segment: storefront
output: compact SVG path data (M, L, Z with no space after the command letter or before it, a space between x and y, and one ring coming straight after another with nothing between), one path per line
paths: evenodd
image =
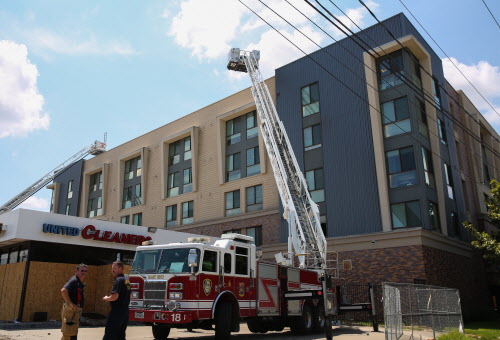
M59 314L62 301L60 290L64 284L74 273L76 264L84 263L90 266L86 282L86 305L83 312L95 312L107 315L109 305L101 301L102 296L109 294L113 278L110 272L111 262L121 259L126 265L130 265L134 255L136 247L146 240L151 240L158 244L176 242L186 242L188 237L201 236L150 227L142 227L105 221L27 210L19 209L0 216L0 320L11 320L34 321L35 315L52 320L60 320Z

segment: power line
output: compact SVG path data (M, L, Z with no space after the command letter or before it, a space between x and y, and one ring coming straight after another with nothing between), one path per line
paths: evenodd
M487 9L491 15L493 19L499 28L500 28L500 24L499 23L494 16L492 12L484 0L482 0L482 1Z
M500 116L500 115L488 100L484 97L459 68L448 55L434 39L413 14L403 2L402 0L399 0L400 2L414 19L419 25L426 33L438 47L448 59L460 73L468 82L474 89L483 99L492 109L496 114Z
M237 0L241 3L248 9L263 21L270 27L284 38L307 57L310 59L321 68L336 80L342 84L342 85L356 96L366 103L377 112L381 114L383 117L387 118L386 116L370 103L342 81L338 77L333 74L317 61L310 55L298 46L293 42L266 20L247 5L241 0ZM438 154L431 150L430 152L447 164L445 160ZM468 177L474 182L478 184L483 184L478 182L476 182L470 175L464 174ZM410 134L409 137L413 139L420 144L420 142L415 137ZM397 127L406 132L405 130L395 123L394 123ZM453 166L455 168L460 171L459 167ZM304 1L308 2L307 0Z

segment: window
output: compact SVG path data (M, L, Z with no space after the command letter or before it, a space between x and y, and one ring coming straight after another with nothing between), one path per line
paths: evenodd
M100 195L97 199L97 216L98 216L102 215L103 211L102 197Z
M415 98L415 100L417 112L419 127L419 133L426 137L428 137L428 132L427 115L425 107L425 104L417 98Z
M2 255L1 253L0 260L0 265L8 264L9 253L3 253Z
M412 81L419 89L422 89L422 82L421 78L420 65L418 60L411 52L407 51L409 55Z
M430 201L429 202L429 207L430 225L434 231L440 231L440 226L439 211L438 206L437 204Z
M234 191L225 193L225 215L228 216L232 216L240 214L240 190L239 190Z
M321 133L321 126L322 125L319 124L304 128L303 134L305 151L307 151L315 149L321 147L322 138Z
M142 213L138 213L133 215L133 225L140 226L142 226Z
M258 247L262 245L262 227L260 226L258 227L254 227L248 228L246 229L246 233L248 236L252 236L254 238L254 242L253 243Z
M142 198L141 185L140 183L135 185L129 186L124 188L123 193L122 209L131 208L129 207L136 206L142 204Z
M260 161L259 148L258 146L247 150L246 154L247 158L247 176L250 176L255 175L260 173Z
M230 274L232 271L232 255L229 253L225 253L224 256L224 273L226 274Z
M395 188L414 185L417 184L417 178L413 147L412 146L386 152L386 157L390 188Z
M130 208L132 205L132 191L133 187L128 187L123 189L123 196L122 207L123 209L128 208Z
M258 136L257 117L256 111L252 111L254 112L247 113L246 116L246 122L247 134L246 138L249 139L253 138Z
M141 189L141 185L140 183L135 185L135 193L134 202L134 206L142 204L142 196Z
M26 262L27 260L28 254L28 250L26 249L22 250L20 250L19 255L19 262Z
M174 172L176 173L169 174L167 180L167 197L173 197L178 195L179 193L179 176L180 176L179 172Z
M420 205L420 201L411 201L407 202L393 204L391 206L391 210L393 229L408 227L412 227L421 226L422 224Z
M204 250L204 254L202 266L202 271L207 272L217 272L217 252L208 250Z
M227 121L226 122L226 145L232 145L240 142L241 140L241 117L238 117L231 120Z
M166 207L166 227L172 227L177 225L177 205L173 205Z
M488 162L488 160L486 152L485 142L482 135L481 136L481 140L482 158L482 162L483 184L490 188L491 188L490 182L491 180L489 173Z
M448 164L444 163L445 180L446 180L448 196L450 199L454 199L453 176L452 178L452 175L451 168Z
M432 82L433 92L434 96L434 100L436 104L440 109L441 107L441 102L439 86L439 82L433 77L431 78Z
M123 224L130 224L130 215L125 215L127 216L123 216L122 215L121 220L120 222Z
M254 212L252 211L262 210L263 206L262 187L262 185L256 185L258 186L254 186L246 188L246 212Z
M444 122L440 119L438 117L437 121L438 127L438 132L441 143L445 144L447 143L447 139L445 127Z
M315 83L308 86L302 88L301 92L302 102L302 113L303 117L305 117L319 112L319 92L318 83Z
M169 144L169 165L173 165L179 163L181 158L180 156L181 152L182 146L181 144L182 140L177 141Z
M226 156L226 182L228 182L241 178L240 166L240 154L239 152L234 154Z
M68 186L68 190L67 199L71 199L73 195L73 185L74 181L72 179L70 182L69 180Z
M125 165L124 180L130 180L134 178L140 177L142 173L142 166L141 156L136 157L129 160L125 161Z
M382 110L382 117L384 128L384 137L390 137L406 133L411 131L410 115L408 105L407 97L403 97L398 99L383 103L381 106Z
M194 201L188 201L190 202L186 202L182 203L182 224L188 224L193 223L194 219L193 217L194 215Z
M189 136L183 139L184 143L184 160L188 160L192 158L191 145L191 136Z
M188 168L183 170L183 193L188 193L192 191L192 168Z
M92 198L88 200L87 207L87 218L91 218L96 216L96 210L93 209L94 203L94 199Z
M95 192L101 190L102 190L102 172L98 172L98 173L93 174L90 176L89 193Z
M402 79L404 76L404 72L402 51L400 50L395 52L381 58L378 66L379 80L379 85L381 90L387 89L392 87L403 83Z
M240 247L236 246L236 263L235 274L238 275L248 275L248 266L249 262L248 257L248 248Z
M458 218L457 213L453 212L451 212L450 217L451 224L454 235L454 236L459 237L460 237L460 226Z
M18 261L18 257L19 251L17 250L13 251L11 251L9 257L9 263L17 263Z
M102 197L102 172L98 172L93 174L89 178L89 188L87 206L87 212L86 217L89 218L102 215L103 213L102 204L103 206Z
M324 178L323 169L322 168L313 170L306 172L306 179L308 187L312 200L317 203L323 202L325 201L324 188Z
M427 185L432 188L435 188L434 170L431 152L426 149L422 147L422 154L424 173L426 185Z
M70 212L71 204L67 204L65 208L65 215L70 215Z
M54 212L55 200L55 189L52 189L51 198L50 208L50 212Z

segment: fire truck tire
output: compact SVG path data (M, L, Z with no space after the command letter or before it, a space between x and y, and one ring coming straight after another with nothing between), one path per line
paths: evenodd
M318 304L316 308L314 309L313 322L313 331L316 332L324 331L325 327L324 307L323 304Z
M307 334L311 333L313 329L313 325L314 315L312 307L309 305L304 305L302 315L294 320L293 321L290 326L291 329L293 333L302 334Z
M226 301L222 301L217 307L215 315L215 340L224 340L230 338L232 319L232 308L231 303Z
M251 319L247 321L247 323L249 330L253 333L267 333L268 330L262 322L261 320L255 319Z
M170 331L170 327L160 324L156 324L158 325L152 325L152 331L154 339L159 340L164 340L168 338Z

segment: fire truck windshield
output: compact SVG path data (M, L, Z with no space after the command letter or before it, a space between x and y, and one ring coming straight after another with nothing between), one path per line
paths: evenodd
M190 249L196 249L197 257L199 264L200 250L195 248L168 248L166 249L143 250L137 252L134 259L131 273L144 273L148 274L157 273L191 273L191 269L188 265L188 257ZM194 267L195 273L199 267Z

